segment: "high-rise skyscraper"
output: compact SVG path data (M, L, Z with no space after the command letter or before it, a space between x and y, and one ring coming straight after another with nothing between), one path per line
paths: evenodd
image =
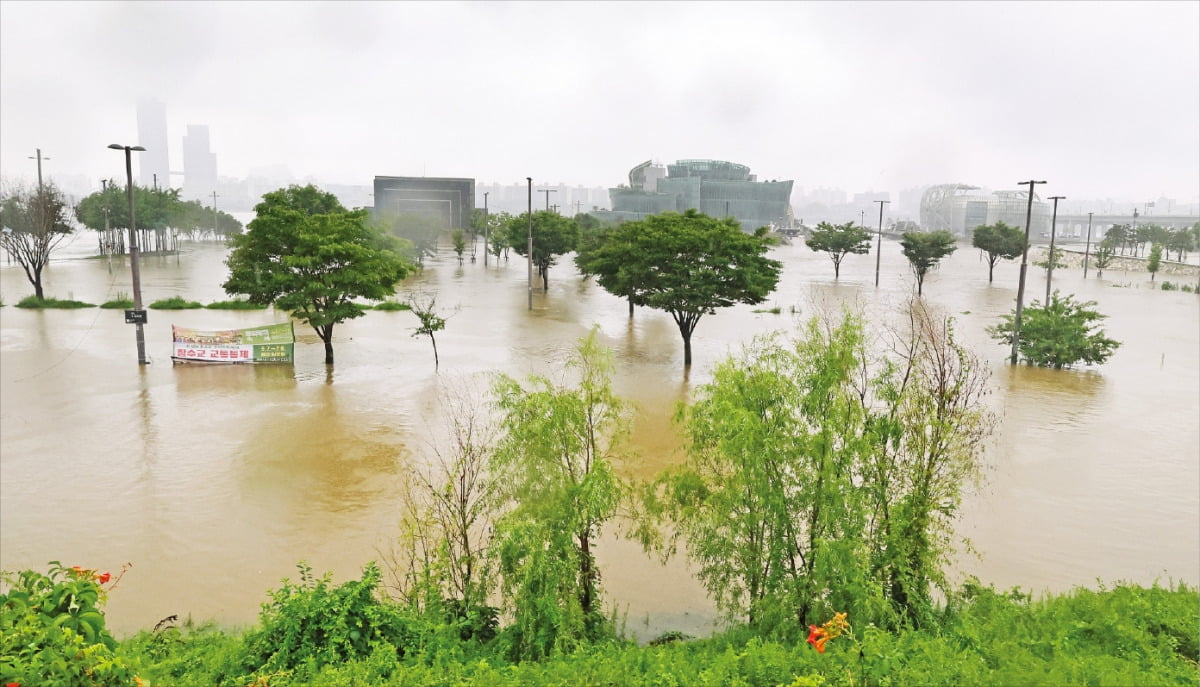
M139 184L145 187L153 187L156 182L159 188L166 188L170 186L167 123L164 103L153 99L145 99L138 102L137 110L138 144L147 150L136 157L139 167Z
M217 179L216 154L210 151L209 130L206 125L189 125L183 141L184 175L184 192L187 197L198 199L212 193L216 189Z

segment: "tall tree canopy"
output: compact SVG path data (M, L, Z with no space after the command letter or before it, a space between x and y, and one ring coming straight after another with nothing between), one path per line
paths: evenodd
M752 234L744 233L735 219L716 219L690 209L683 214L668 212L621 224L608 234L581 268L596 276L600 285L614 295L628 298L635 304L666 311L674 318L683 339L685 368L692 363L691 337L701 317L737 303L756 304L761 302L776 288L781 268L781 262L766 257L770 244L765 227Z
M918 296L922 293L924 279L928 271L935 266L944 257L956 251L955 237L948 231L934 231L932 232L909 232L902 235L901 243L904 254L909 261L917 280L918 290Z
M828 253L835 267L835 279L840 277L840 265L846 254L865 254L869 252L871 236L869 232L862 227L850 222L838 225L833 225L826 222L820 222L805 241L809 248L815 251L822 251Z
M407 274L409 267L397 251L398 242L372 227L366 210L347 211L333 195L311 186L293 186L265 194L245 234L233 238L233 249L226 261L231 273L223 286L228 294L245 294L253 303L272 304L311 325L325 345L325 364L334 364L332 337L335 324L364 315L364 308L351 299L358 298L381 299L394 293L395 284Z
M534 211L532 226L533 248L533 262L543 282L543 288L548 290L548 269L555 264L558 256L575 250L579 235L579 230L575 221L552 211ZM527 212L511 218L508 228L508 238L512 249L521 256L526 256L528 251L529 225L529 216Z
M999 220L995 225L979 225L973 233L972 242L973 246L987 253L989 269L989 284L993 281L994 266L999 259L1013 259L1021 256L1025 249L1026 243L1023 232L1018 228L1009 226Z
M0 199L0 245L21 267L34 289L36 299L44 298L42 273L53 252L74 229L69 219L69 207L63 193L52 183L47 183L36 189L30 190L19 187L6 191Z

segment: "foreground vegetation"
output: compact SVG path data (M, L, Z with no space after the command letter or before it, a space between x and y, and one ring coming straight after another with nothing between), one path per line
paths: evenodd
M379 596L380 571L369 565L360 579L334 585L328 576L317 579L302 565L299 582L287 581L264 603L259 622L242 632L166 619L159 626L118 642L104 628L103 601L116 582L108 574L53 564L49 576L31 571L6 576L6 589L0 597L0 683L8 685L160 685L176 687L227 685L759 685L1194 685L1200 677L1197 612L1200 598L1195 587L1118 585L1111 589L1081 589L1036 600L1017 590L1004 593L971 582L958 589L927 627L886 630L848 620L823 641L821 627L766 634L738 625L709 639L690 640L675 632L645 646L613 636L535 661L510 660L511 632L434 613L420 613Z

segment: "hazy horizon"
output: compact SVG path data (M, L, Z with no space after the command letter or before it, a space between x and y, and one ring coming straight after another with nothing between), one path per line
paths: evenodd
M890 192L931 184L959 182L1007 190L1026 178L1046 179L1038 194L1151 201L1164 196L1186 205L1200 200L1200 2L740 3L349 3L48 3L7 0L0 5L0 176L36 180L35 149L46 155L45 176L81 174L93 179L123 177L123 159L108 143L137 144L137 102L152 97L166 105L171 170L182 169L181 140L188 124L207 124L221 177L245 178L255 169L286 167L295 179L368 186L375 175L473 177L480 183L524 182L609 187L622 182L631 167L646 159L714 158L746 164L761 179L793 179L797 187Z

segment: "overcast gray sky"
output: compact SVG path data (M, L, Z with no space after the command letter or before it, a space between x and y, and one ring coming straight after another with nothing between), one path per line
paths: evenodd
M1038 192L1075 198L1151 200L1163 195L1189 203L1200 197L1200 2L842 2L674 2L390 3L248 2L5 2L0 3L0 174L33 179L35 147L52 158L45 171L104 177L123 175L120 154L104 149L109 142L136 144L136 100L154 96L166 104L173 169L181 168L180 141L187 124L208 124L221 176L243 177L253 168L282 163L296 175L334 183L369 184L374 175L470 176L483 183L524 181L612 186L644 159L717 158L746 164L763 179L794 179L799 186L894 191L922 184L960 181L1000 189L1032 177L1051 182Z

